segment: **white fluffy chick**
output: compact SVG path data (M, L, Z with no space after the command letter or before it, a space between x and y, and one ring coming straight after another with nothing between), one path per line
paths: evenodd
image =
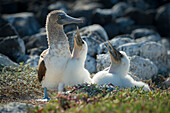
M143 85L143 89L147 91L151 91L150 90L149 86L145 83L141 81L136 81L129 75L128 74L129 69L130 65L130 61L128 57L125 52L121 51L120 52L115 49L111 44L112 43L108 42L109 46L108 48L106 44L105 45L110 55L111 59L111 64L108 71L101 71L95 74L92 80L94 81L92 82L101 85L102 85L106 84L111 83L115 86L117 86L121 88L125 88L138 87L142 87Z
M64 85L68 86L68 85L70 86L83 83L92 83L92 81L90 77L90 74L87 69L84 68L85 62L87 55L88 47L86 42L82 39L81 38L80 36L78 26L77 29L77 36L76 38L74 34L74 46L72 54L72 58L69 60L64 74L66 76L63 79L63 81Z

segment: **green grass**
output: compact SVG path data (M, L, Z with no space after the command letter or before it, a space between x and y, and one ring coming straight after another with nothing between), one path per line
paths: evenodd
M43 97L43 90L40 83L38 82L37 77L36 68L31 68L28 66L21 66L16 68L8 67L0 67L0 103L5 103L13 101L17 101L35 105L33 108L29 108L29 112L38 112L42 113L53 112L73 112L71 113L79 112L83 112L94 113L98 112L103 113L103 112L107 113L111 112L112 113L116 112L121 113L129 112L136 113L141 113L139 112L146 113L168 113L170 110L170 95L169 89L162 90L157 88L153 85L152 80L148 81L150 84L153 90L150 92L143 91L141 88L123 89L119 89L118 87L108 86L102 87L95 84L88 85L86 84L77 85L72 87L66 87L66 90L71 92L69 93L62 93L57 94L57 91L52 91L48 90L49 95L51 99L49 102L43 103L35 101L35 99ZM28 99L25 97L29 97Z
M105 91L93 96L88 96L88 93L81 93L83 92L62 95L58 95L57 94L56 99L53 99L48 103L42 107L37 107L32 109L31 111L34 112L64 112L82 112L93 113L100 112L100 113L107 112L105 113L112 112L116 112L120 113L129 112L137 113L141 112L150 113L168 113L169 110L170 112L170 99L169 92L165 90L159 90L159 89L149 92L144 91L139 89L121 89L123 90L118 90L109 92Z

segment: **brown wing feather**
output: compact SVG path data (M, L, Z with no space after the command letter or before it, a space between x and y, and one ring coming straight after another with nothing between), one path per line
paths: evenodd
M45 63L43 59L43 56L46 54L47 50L43 51L43 52L40 56L40 58L38 66L38 79L40 83L43 79L45 75L46 71Z

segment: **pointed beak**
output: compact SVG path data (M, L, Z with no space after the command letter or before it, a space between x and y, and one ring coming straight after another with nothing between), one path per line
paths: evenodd
M72 17L67 15L68 14L63 15L57 22L58 24L63 25L74 23L83 23L83 19L75 18Z
M82 47L83 43L83 40L81 39L78 26L77 27L77 36L76 38L74 34L74 40L75 46L76 46Z
M109 46L109 48L105 43L106 48L108 51L111 57L111 63L113 63L113 62L117 64L120 63L122 55L119 51L115 49L109 41L107 41Z

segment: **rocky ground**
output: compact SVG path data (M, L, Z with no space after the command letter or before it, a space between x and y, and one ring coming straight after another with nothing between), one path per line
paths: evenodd
M1 66L9 66L18 67L22 61L23 65L29 64L32 68L38 65L39 56L43 50L47 49L47 42L45 30L45 21L48 13L53 10L63 10L72 17L83 17L86 21L82 24L78 24L81 37L88 43L88 53L85 66L89 71L91 73L95 73L106 68L110 65L110 58L104 44L108 39L118 50L125 51L128 56L129 56L131 65L129 74L137 80L143 79L144 80L149 80L156 81L159 87L162 84L166 84L166 88L168 88L170 84L170 20L170 3L166 0L95 0L82 0L84 1L76 0L77 1L72 0L58 1L52 0L48 1L44 0L41 1L37 0L2 0L0 6L0 62ZM69 39L70 45L71 51L73 47L73 38L72 31L75 30L77 25L74 24L70 25L66 25L64 29Z

